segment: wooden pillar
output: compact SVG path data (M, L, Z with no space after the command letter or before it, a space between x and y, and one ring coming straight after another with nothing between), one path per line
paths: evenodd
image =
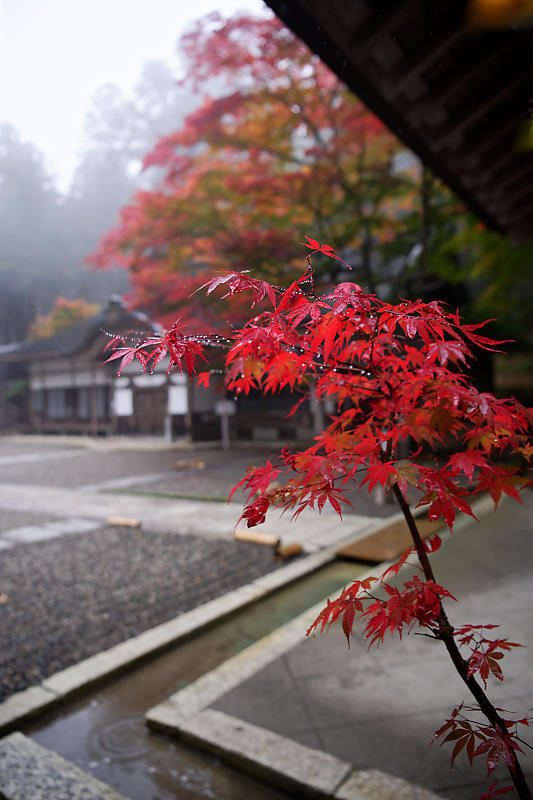
M96 389L95 370L93 366L91 369L91 382L90 405L91 408L90 412L91 416L91 432L94 437L97 437L98 433L98 414L96 398Z

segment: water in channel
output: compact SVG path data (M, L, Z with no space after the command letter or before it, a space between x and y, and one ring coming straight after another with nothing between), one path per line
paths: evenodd
M148 730L143 720L148 709L277 628L325 597L330 596L368 567L352 563L335 562L308 577L241 611L204 632L196 635L166 652L74 700L58 711L50 712L24 727L24 732L37 742L54 751L106 783L131 800L287 800L291 795L271 788L226 766L216 759L187 747L174 739Z

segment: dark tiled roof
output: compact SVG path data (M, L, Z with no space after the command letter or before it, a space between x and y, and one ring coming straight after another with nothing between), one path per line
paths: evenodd
M113 298L102 312L94 316L60 331L50 338L34 340L8 344L0 347L0 362L28 361L37 358L50 358L74 355L85 349L103 331L113 334L121 334L131 331L145 332L159 330L157 324L149 320L147 316L140 312L128 311L119 299Z
M282 0L265 0L282 21L298 35L408 147L412 149L485 222L519 241L533 238L533 149L518 148L517 141L530 116L530 106L533 99L533 25L505 25L499 29L476 28L468 23L468 0Z

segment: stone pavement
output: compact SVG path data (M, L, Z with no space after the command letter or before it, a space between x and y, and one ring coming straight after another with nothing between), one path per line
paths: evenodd
M215 693L203 694L193 720L188 721L190 739L201 741L203 718L224 744L231 728L244 753L256 733L268 735L273 762L299 764L301 773L316 758L332 771L333 786L339 763L348 775L352 764L363 771L355 774L375 787L384 785L376 768L427 787L452 800L476 798L485 788L483 769L458 764L450 774L445 750L426 747L433 731L462 697L462 686L434 643L415 635L369 652L359 635L348 652L340 632L332 628L327 637L301 642L306 623L299 617L256 649L251 664L237 674L231 661L220 667L233 677L224 685L210 672L204 677ZM153 555L142 556L143 548L164 540L162 562L167 547L194 553L202 541L213 555L215 545L241 545L266 554L264 548L232 541L232 530L240 512L239 505L121 493L108 490L174 490L177 482L184 495L203 495L215 500L241 477L247 464L263 462L266 451L229 453L210 451L192 454L205 460L205 469L181 467L175 471L176 461L191 459L191 452L163 446L159 451L144 445L132 451L110 442L93 448L59 446L58 442L0 441L0 546L6 559L17 559L31 570L45 550L84 562L85 555L75 558L77 547L108 547L107 539L142 571ZM496 514L484 516L480 528L466 523L435 557L438 580L461 598L461 609L451 611L453 622L501 622L503 636L526 643L531 637L531 585L527 573L530 565L533 500L529 495L525 508L506 502ZM309 553L365 535L395 508L376 506L366 494L357 494L357 515L347 514L341 526L334 514L303 514L295 525L274 519L269 524L284 543L299 541ZM490 696L506 708L523 714L531 702L525 697L533 676L530 652L524 648L508 655L504 663L506 682L490 687ZM137 517L143 526L140 530L109 529L105 523L109 516ZM396 800L423 798L426 794L388 780ZM335 797L386 797L361 793L356 778ZM141 584L139 607L149 607L138 575L128 582ZM246 579L248 566L239 566L238 581ZM533 768L529 752L524 762L530 776ZM46 592L34 592L38 609ZM116 572L108 570L110 584L116 584ZM29 583L28 608L32 603L32 591L35 584ZM192 573L185 557L182 574ZM245 652L238 657L241 666L248 659ZM82 532L83 524L92 525L95 530ZM77 575L73 564L65 571ZM113 563L104 555L100 564ZM194 695L195 683L185 690ZM174 711L170 703L166 723ZM100 578L94 561L91 571ZM137 547L142 557L135 562ZM113 617L109 628L117 629Z
M97 476L111 482L127 479L146 481L147 474L161 474L159 467L198 459L198 454L172 449L122 450L123 442L112 442L93 450L54 442L0 440L0 606L0 640L4 643L0 656L0 699L35 685L59 671L251 582L281 566L271 549L232 538L241 505L136 495L101 493L96 485L86 488ZM315 515L309 511L293 526L288 516L280 520L273 516L263 528L280 536L285 544L299 540L309 554L350 537L364 536L378 521L373 517L351 515L341 525L336 514ZM206 464L203 487L214 496L221 493L221 472L226 482L237 482L248 459L263 457L262 453L211 451L200 455ZM132 517L141 523L140 529L108 526L109 517ZM192 481L195 466L169 472L175 482L184 470Z
M110 517L124 517L138 520L143 528L166 533L192 534L209 538L220 538L228 540L232 537L242 507L238 505L158 497L105 494L51 487L20 486L7 483L0 483L0 509L12 512L20 511L79 520L83 518L105 524ZM296 521L292 523L289 515L279 516L274 511L263 525L257 526L256 531L277 535L284 545L299 541L307 552L366 533L377 517L357 515L346 515L342 523L335 512L324 512L321 516L311 511L304 511ZM2 535L11 540L17 536L12 530Z
M126 517L138 520L144 528L164 533L191 534L227 540L231 538L242 508L242 496L236 494L234 503L225 502L231 489L244 475L249 464L261 465L272 452L255 448L228 451L214 450L186 450L166 445L158 449L157 439L150 450L146 441L141 449L134 451L135 440L93 442L86 440L86 447L46 442L43 436L30 443L20 436L0 440L0 510L5 514L32 514L52 523L41 531L33 530L34 541L51 537L54 527L63 535L106 522L109 517ZM300 543L306 552L310 552L367 532L376 518L392 515L396 510L393 505L379 505L364 489L357 493L356 514L346 514L343 523L331 509L319 515L311 511L303 512L294 524L289 515L279 516L275 511L257 531L278 535L283 544ZM26 522L10 527L0 522L0 550L18 541L31 542L33 524L26 530ZM170 492L174 498L149 493ZM63 528L57 518L70 520ZM125 488L134 493L121 493Z
M225 504L231 490L245 475L249 466L262 466L267 458L273 459L280 451L276 445L233 448L229 451L193 446L186 448L177 444L170 445L157 439L148 440L131 438L70 440L70 438L20 437L0 437L0 484L69 489L74 492L134 492L139 491L168 493L182 499L190 498L216 500ZM394 506L376 504L365 489L354 496L354 513L365 516L386 516L394 511ZM237 510L242 504L242 495L235 493L233 500Z
M422 786L452 800L473 800L486 790L486 766L479 758L473 767L459 757L453 772L449 769L450 747L428 746L434 732L460 701L469 699L440 644L412 634L402 641L387 639L382 647L369 650L359 633L348 650L341 630L332 627L327 635L302 641L307 620L301 617L263 643L236 657L148 713L150 724L170 731L175 727L184 736L216 752L241 752L242 758L267 770L266 753L271 755L270 769L276 770L276 760L295 776L298 764L312 763L312 754L326 754L339 760L329 767L335 772L348 762L361 770L378 769ZM437 579L461 600L458 604L448 602L451 620L457 624L495 623L501 625L501 635L526 644L532 640L533 583L529 572L533 553L533 497L530 492L523 507L512 501L503 502L498 511L483 514L480 525L462 519L455 533L433 557ZM489 680L488 695L496 704L521 716L530 713L533 664L530 648L524 647L508 653L503 664L505 682ZM532 751L524 747L523 765L530 781L533 777ZM505 784L509 783L505 769L499 767L495 774Z

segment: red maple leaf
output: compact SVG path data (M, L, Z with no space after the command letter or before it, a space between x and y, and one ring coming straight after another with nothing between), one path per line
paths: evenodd
M516 762L516 752L524 753L515 736L507 732L487 727L481 729L485 736L484 740L478 746L473 756L487 754L487 761L488 775L496 768L502 758L512 772L514 771Z
M391 481L393 475L395 478L397 474L394 462L381 462L367 467L367 474L361 485L362 485L368 482L369 493L373 489L376 484L379 483L384 486Z
M264 467L250 469L248 473L230 492L229 501L235 492L242 486L248 492L248 500L257 492L264 494L270 485L280 473L281 469L273 466L268 458Z

